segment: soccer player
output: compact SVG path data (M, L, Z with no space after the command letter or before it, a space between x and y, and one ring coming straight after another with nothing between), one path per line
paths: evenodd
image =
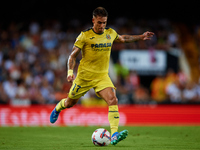
M128 130L124 130L118 133L119 116L118 107L118 100L116 96L115 89L116 89L111 80L108 74L109 62L111 49L113 42L130 43L139 40L150 40L154 33L150 32L146 32L141 35L118 35L114 29L110 28L106 28L108 14L104 7L97 7L93 12L93 16L92 21L94 26L80 33L76 40L74 44L73 50L68 59L68 72L67 81L73 83L70 90L68 97L61 100L56 106L53 110L50 116L50 122L53 123L57 120L60 112L64 109L72 107L78 102L79 98L92 88L93 88L98 96L105 100L108 105L109 109L108 114L108 119L110 124L111 134L111 144L116 145L120 141L126 138L128 134ZM82 53L82 58L79 65L77 73L77 77L73 74L73 70L75 66L76 58L81 51Z

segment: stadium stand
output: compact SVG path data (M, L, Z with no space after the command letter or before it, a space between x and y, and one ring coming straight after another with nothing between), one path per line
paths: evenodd
M122 44L114 43L111 55L111 69L114 74L112 78L117 88L117 94L120 104L144 104L167 103L200 103L199 61L198 46L191 50L183 45L184 41L182 33L184 29L178 30L177 25L167 19L153 20L133 20L126 18L119 18L111 21L108 26L113 28L120 34L140 34L147 30L154 32L156 36L152 40L147 42L141 41L130 44ZM66 82L66 61L72 49L74 41L80 32L91 26L89 22L83 25L79 20L71 19L67 25L62 23L57 20L46 20L43 22L36 21L24 22L11 22L7 25L0 26L0 104L22 105L41 104L56 104L61 98L66 97L71 85ZM119 52L124 49L133 50L160 50L169 53L185 53L190 65L192 74L188 74L177 64L172 64L179 68L167 68L165 73L161 76L154 75L149 78L146 85L143 77L135 71L128 70L119 64ZM187 35L195 36L190 44L194 45L200 41L200 27L196 25L194 33L187 33ZM90 91L81 99L80 103L85 100L89 101L91 98L95 98L98 104L98 100L95 95L94 91ZM120 67L128 72L123 75L118 71ZM77 64L76 69L81 58L81 54L77 60ZM173 98L177 93L181 95L177 98ZM162 91L160 96L158 92L157 87ZM175 58L179 60L179 55ZM195 61L193 66L192 60Z

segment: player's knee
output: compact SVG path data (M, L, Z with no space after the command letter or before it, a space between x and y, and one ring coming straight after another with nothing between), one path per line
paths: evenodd
M109 107L111 105L117 105L118 104L118 100L116 96L113 96L113 98L112 96L108 102Z

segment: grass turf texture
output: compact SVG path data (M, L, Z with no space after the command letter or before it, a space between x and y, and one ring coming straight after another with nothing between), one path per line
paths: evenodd
M84 150L100 150L104 149L115 150L174 150L200 150L200 126L164 126L154 127L150 126L138 127L132 126L134 127L119 127L119 131L126 129L130 132L127 138L116 145L117 146L110 145L106 147L95 147L91 141L91 136L94 130L100 127L0 127L0 149L3 150L66 150L77 150L75 149ZM109 130L109 127L104 127L104 128Z

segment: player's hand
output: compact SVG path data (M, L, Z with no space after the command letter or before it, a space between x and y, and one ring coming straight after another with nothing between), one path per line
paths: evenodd
M75 77L74 73L72 76L70 75L67 76L67 81L71 83L74 81Z
M151 40L152 36L153 38L154 33L152 32L146 31L148 32L144 32L143 35L143 39L141 40Z

